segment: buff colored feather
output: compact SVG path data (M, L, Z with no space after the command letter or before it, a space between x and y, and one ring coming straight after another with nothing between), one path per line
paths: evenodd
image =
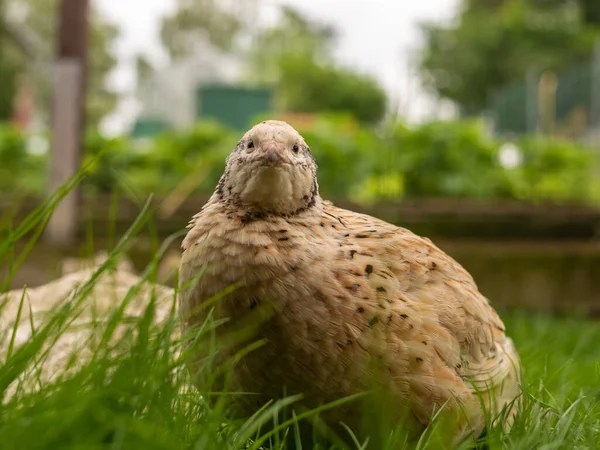
M411 411L411 429L417 437L429 423L433 412L443 406L443 414L454 419L453 443L470 433L476 437L483 429L485 416L478 393L492 417L518 396L519 358L499 316L480 292L471 276L455 261L427 239L373 217L338 208L319 197L316 176L316 166L304 139L286 122L265 121L248 131L227 160L227 168L213 196L189 224L180 270L182 290L180 306L189 327L203 320L203 314L193 313L203 302L234 284L240 287L221 300L216 315L228 317L233 327L258 307L270 308L271 314L258 330L258 337L267 340L264 346L250 353L232 371L232 389L260 395L237 397L242 410L249 414L268 401L283 394L304 393L304 404L310 408L368 389L369 377L377 373L379 386L386 390L392 416L400 418L406 407ZM349 406L330 413L327 420L355 425L361 412ZM185 286L202 272L200 279L190 287Z

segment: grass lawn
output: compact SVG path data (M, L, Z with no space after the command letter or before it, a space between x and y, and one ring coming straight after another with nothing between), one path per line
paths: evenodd
M304 412L286 422L278 423L270 433L264 424L272 423L276 411L293 408L293 398L268 405L245 422L229 420L228 414L229 395L210 394L212 373L207 373L200 389L190 387L188 371L180 369L186 356L182 341L172 330L177 326L174 317L158 324L152 320L155 304L151 302L141 316L133 320L127 318L117 303L105 320L94 321L96 340L91 343L93 354L83 362L77 354L52 381L44 380L39 371L47 348L62 333L86 302L86 290L82 289L72 300L56 310L43 324L36 326L31 338L23 346L11 346L15 330L5 329L0 337L4 342L3 363L0 367L0 391L3 401L0 416L0 449L79 449L196 449L285 448L283 437L286 432L294 436L297 430L295 422L318 412ZM490 428L483 440L488 448L533 449L551 449L598 448L600 440L600 323L574 318L555 318L515 312L501 314L520 353L524 370L524 405L511 432L505 436L499 428ZM403 435L399 430L380 430L380 449L402 448ZM437 448L432 431L419 442L419 448ZM0 245L0 255L9 253L15 235ZM116 253L120 252L137 225L133 224L130 234L116 246ZM216 395L217 401L210 407L204 399L210 395ZM136 292L132 291L122 299L123 307ZM36 226L36 219L25 225L32 228ZM363 448L362 443L357 442L355 448ZM143 276L151 277L151 270Z
M0 417L0 440L2 449L211 449L266 448L285 448L277 439L287 431L294 434L294 425L284 426L278 436L261 436L260 424L271 421L273 411L284 405L272 405L244 424L227 420L227 396L214 407L207 406L198 390L189 388L187 372L174 370L182 363L178 355L179 341L170 337L169 324L161 326L155 325L145 316L129 325L129 331L113 346L97 342L98 353L82 367L52 382L41 382L35 391L17 391L13 396L6 396ZM596 323L573 319L560 319L513 313L504 315L509 332L513 336L520 351L524 367L526 406L511 433L505 435L492 430L485 439L490 448L539 449L595 448L600 441L600 381L599 372L600 350L600 326ZM0 369L0 388L4 389L20 372L25 372L24 381L34 383L42 339L52 339L60 330L67 311L62 311L59 319L39 329L31 340L12 354ZM434 444L423 440L421 448L439 448ZM101 332L108 334L114 325L109 323Z

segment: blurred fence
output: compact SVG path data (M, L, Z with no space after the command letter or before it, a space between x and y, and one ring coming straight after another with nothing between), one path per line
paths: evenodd
M525 204L518 202L479 202L471 200L449 200L421 199L413 201L389 201L365 206L339 200L334 202L340 206L377 216L430 238L470 271L482 292L498 307L570 312L579 311L592 315L600 315L600 210L591 207L571 205ZM39 243L35 245L29 257L13 279L12 287L34 286L51 280L57 276L61 260L67 257L79 256L110 247L111 235L121 235L140 212L140 204L124 198L115 204L109 197L86 197L81 219L81 239L78 247L58 248ZM155 246L172 233L181 232L190 218L206 201L206 197L193 197L183 202L175 210L164 208L165 199L156 198L153 203L155 217L138 238L133 239L128 254L138 270L142 270L153 258L153 237ZM38 204L34 199L17 203L0 199L0 216L11 216L15 224ZM180 238L171 244L173 254L180 255ZM26 240L17 243L16 255L27 247ZM0 276L5 271L0 262Z
M523 80L506 86L493 93L490 97L487 108L493 122L496 133L502 135L515 135L539 133L584 141L597 146L600 142L600 43L594 56L588 61L555 73L532 70Z
M379 201L375 203L361 204L345 199L334 199L334 203L340 207L377 217L400 226L408 227L415 232L429 237L477 240L501 240L512 241L519 240L558 241L600 241L600 211L597 207L576 204L528 203L512 200L480 200L441 198L427 198ZM110 232L122 233L134 222L140 212L140 204L128 197L115 198L108 195L85 196L80 219L81 236L84 241L89 231L88 223L93 227L94 235L105 236ZM156 221L152 226L156 233L161 237L183 230L191 216L198 212L209 196L195 195L179 201L175 207L170 206L171 197L155 196L152 203ZM16 200L8 197L0 198L0 216L5 219L0 226L0 235L8 223L21 223L39 204L39 199L29 198Z

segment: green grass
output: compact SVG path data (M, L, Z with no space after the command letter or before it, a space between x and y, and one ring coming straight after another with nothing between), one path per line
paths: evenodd
M132 319L123 312L138 292L135 287L114 306L107 318L90 323L96 339L90 342L93 352L87 360L74 353L72 361L80 363L58 372L52 381L44 380L39 374L46 352L83 309L92 285L123 251L148 218L146 210L115 248L110 259L91 280L41 325L36 326L31 338L21 346L11 345L15 330L2 330L3 348L9 348L0 367L0 396L3 400L0 416L0 449L79 449L285 449L285 438L299 436L298 422L315 418L319 411L293 412L296 398L287 398L267 405L246 421L230 419L231 393L213 390L214 372L207 370L195 388L185 367L189 349L183 344L189 339L197 339L198 334L179 337L176 313L161 323L152 320L157 304L152 300L140 316ZM575 318L555 318L527 313L503 313L509 335L513 337L521 356L524 369L524 405L511 432L505 435L500 428L489 428L478 447L521 449L596 448L600 440L600 327L597 323ZM24 258L10 253L15 240L45 224L52 202L35 213L0 245L0 257L9 258L15 270ZM377 429L370 442L380 442L376 448L389 449L403 448L404 435L400 426L396 429ZM419 448L440 448L433 429L418 444ZM158 257L149 263L142 280L154 280ZM210 337L213 324L208 322L200 335ZM340 448L318 442L313 448ZM211 345L205 349L210 356L219 349ZM277 413L286 410L288 419L278 419ZM366 448L358 439L353 448ZM24 300L18 310L22 314L27 305ZM125 331L116 335L118 326Z

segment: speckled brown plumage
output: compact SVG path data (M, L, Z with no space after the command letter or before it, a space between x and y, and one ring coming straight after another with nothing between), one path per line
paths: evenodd
M482 392L486 406L495 413L517 395L519 360L500 318L479 291L471 276L456 262L427 239L373 217L341 209L319 198L315 165L307 145L292 127L282 122L270 121L257 125L244 136L228 160L227 169L213 197L192 220L185 242L180 274L182 285L202 272L202 276L192 289L182 288L181 310L190 326L203 318L190 312L212 296L237 283L239 287L220 302L216 314L229 317L234 325L258 306L270 307L271 314L258 331L267 344L250 353L232 370L233 389L261 394L257 397L240 397L241 408L250 413L271 399L281 397L284 386L288 393L304 393L304 404L310 408L367 389L369 377L375 374L398 418L405 407L411 411L412 427L416 435L424 430L434 409L446 404L444 411L457 415L455 438L483 430L484 416L475 390ZM330 414L330 421L356 422L357 412L350 405Z

